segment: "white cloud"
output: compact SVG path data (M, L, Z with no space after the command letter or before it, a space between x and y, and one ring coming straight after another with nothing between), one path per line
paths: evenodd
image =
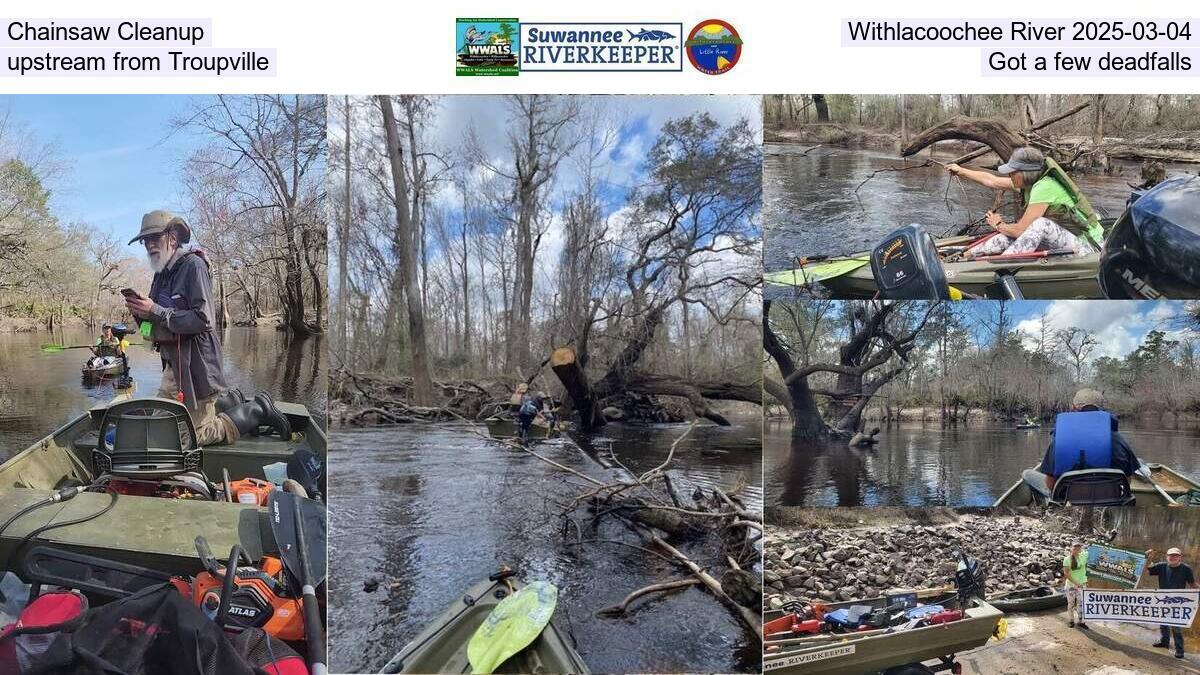
M1132 301L1115 301L1059 300L1048 303L1045 310L1046 319L1052 331L1073 328L1081 328L1093 334L1099 343L1092 358L1105 356L1120 358L1135 350L1160 318L1166 318L1164 311L1173 311L1163 303ZM1040 315L1019 321L1016 328L1027 344L1035 343L1039 332Z

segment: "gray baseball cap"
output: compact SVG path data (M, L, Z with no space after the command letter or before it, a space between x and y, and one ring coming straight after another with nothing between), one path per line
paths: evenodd
M1003 175L1008 175L1020 171L1040 171L1044 168L1045 160L1043 153L1035 148L1027 146L1015 149L1008 161L997 168L998 172Z
M1104 395L1099 391L1092 389L1085 388L1078 391L1073 398L1072 405L1077 408L1081 408L1085 406L1092 406L1102 409L1105 405Z

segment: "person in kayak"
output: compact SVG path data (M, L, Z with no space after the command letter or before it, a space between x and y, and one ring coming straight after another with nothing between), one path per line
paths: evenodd
M1090 416L1086 418L1077 418L1089 424L1109 424L1109 432L1096 434L1097 438L1109 440L1107 448L1099 447L1094 449L1100 452L1088 453L1088 458L1096 463L1089 463L1088 468L1112 468L1121 470L1127 476L1131 476L1138 471L1141 463L1128 443L1119 432L1117 419L1105 411L1105 401L1101 392L1086 388L1078 391L1073 398L1071 409L1072 413L1086 413L1105 412L1105 415ZM1077 452L1083 452L1074 445L1067 447L1067 442L1062 444L1061 452L1057 451L1059 445L1053 437L1038 469L1025 470L1023 480L1033 489L1048 498L1052 495L1057 480L1062 474L1075 469L1077 465ZM1056 423L1055 436L1060 432L1058 425L1062 423L1062 415Z
M115 357L124 358L125 349L129 346L128 341L122 338L118 338L114 335L112 325L107 323L102 326L102 334L97 338L96 344L90 349L94 356L89 361L90 366L98 366L105 357Z
M1086 568L1088 555L1079 542L1073 543L1063 561L1064 588L1066 593L1069 624L1072 628L1076 626L1076 617L1079 617L1078 628L1087 629L1080 606L1081 592L1087 583L1087 573Z
M162 358L162 374L158 396L182 401L191 414L200 446L234 442L243 435L255 434L260 426L270 426L286 439L291 437L290 424L266 393L262 393L246 403L238 391L224 398L220 395L227 390L221 344L213 328L210 269L206 254L198 248L186 246L191 238L190 228L182 217L167 211L157 210L144 215L138 235L128 243L142 242L154 274L148 297L135 293L126 297L126 305L135 318L151 324L149 339Z
M1016 149L1007 162L998 167L998 175L953 164L946 165L946 171L994 190L1020 190L1025 196L1025 211L1016 223L1006 223L998 213L990 210L984 218L997 233L966 251L963 258L990 255L1028 253L1039 250L1071 250L1077 256L1101 252L1104 234L1096 217L1085 204L1055 177L1041 151L1027 146Z
M1192 568L1182 562L1182 551L1178 548L1173 547L1167 550L1166 560L1147 567L1147 573L1158 578L1158 589L1195 589L1200 588L1196 582ZM1152 646L1160 648L1169 648L1173 635L1175 646L1175 658L1183 659L1185 655L1184 648L1184 639L1181 627L1160 626L1160 640ZM1148 561L1152 558L1154 550L1150 549L1144 552Z

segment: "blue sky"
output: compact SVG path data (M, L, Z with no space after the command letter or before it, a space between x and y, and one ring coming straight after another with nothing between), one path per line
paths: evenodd
M1037 334L1039 321L1044 312L1053 330L1075 327L1085 329L1093 333L1100 342L1094 357L1107 356L1120 358L1135 350L1151 330L1174 332L1163 324L1166 320L1183 312L1185 303L1178 301L1109 301L1101 302L1081 300L1031 300L1008 303L1016 328L1030 339Z
M65 173L50 185L53 191L51 203L54 213L65 222L81 221L123 235L137 230L142 213L159 208L183 210L184 205L177 179L183 160L202 140L192 133L171 133L171 121L186 110L191 97L140 95L0 95L0 112L7 113L9 122L8 136L28 134L35 145L53 144L56 156L67 164Z

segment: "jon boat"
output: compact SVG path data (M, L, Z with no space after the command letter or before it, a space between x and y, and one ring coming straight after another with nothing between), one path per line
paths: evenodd
M500 601L524 585L514 578L497 574L472 586L386 664L381 673L470 673L471 668L467 655L467 646L470 639ZM558 629L553 619L530 645L501 664L495 672L542 674L569 673L589 674L588 667L573 647L570 636Z
M881 629L859 633L831 634L776 640L766 637L763 666L764 672L804 675L858 675L870 673L901 673L905 667L915 667L927 661L941 660L943 666L954 661L954 655L983 646L998 632L1003 613L982 599L972 597L966 607L961 606L956 594L938 595L918 594L925 604L942 604L948 609L964 609L964 617L960 620L937 625L905 630ZM830 611L861 604L880 609L888 606L887 597L828 604ZM764 622L783 616L783 610L764 611Z
M494 416L485 419L489 434L492 438L513 439L518 438L518 423L516 419ZM546 439L553 438L559 435L560 431L558 427L551 427L548 422L539 416L535 418L529 430L529 437L535 439Z
M1148 466L1153 480L1153 484L1138 474L1128 477L1128 495L1133 501L1126 501L1123 505L1152 506L1170 505L1155 486L1179 503L1187 505L1189 492L1200 493L1200 484L1166 465L1149 462ZM1049 500L1029 486L1023 479L1018 479L994 504L994 508L1007 507L1011 508L1040 505L1048 503L1059 504L1072 503L1078 505L1087 504L1086 500L1078 498L1072 500L1067 493L1060 494L1063 480L1074 476L1086 480L1090 477L1102 478L1108 476L1115 484L1123 474L1114 470L1091 470L1065 473L1060 479L1055 491L1055 498Z
M38 583L28 575L34 549L51 549L146 568L171 575L192 576L205 569L194 540L202 535L220 558L237 543L256 562L265 554L277 556L281 553L273 535L266 507L200 498L169 498L121 493L108 511L100 513L112 501L109 493L85 491L72 499L33 510L10 521L0 536L0 565L5 564L28 582ZM189 433L178 414L188 415L185 407L173 400L134 398L126 393L108 403L95 406L0 465L0 522L8 521L24 508L49 496L62 487L92 485L101 477L112 479L127 456L118 453L116 442L107 460L92 455L98 444L101 425L110 409L116 419L117 439L122 437L123 412L146 416L148 405L174 423L180 436ZM323 460L327 453L326 435L303 405L278 401L276 405L288 418L294 431L291 440L266 435L244 437L232 445L201 448L199 454L188 454L214 483L221 481L225 470L232 481L247 477L264 478L263 466L286 461L300 448L307 448ZM146 423L143 462L163 461L165 444L161 424L156 432L149 430L153 423ZM42 527L83 518L82 522L44 531L23 544L22 539ZM139 434L136 421L126 438ZM14 558L20 548L23 558ZM324 556L324 550L311 554Z
M996 282L996 272L1004 272L1014 275L1025 298L1036 299L1103 298L1097 281L1100 253L1083 256L1025 254L986 256L969 261L947 262L945 258L965 250L980 237L963 236L938 239L936 244L949 284L967 294L984 297L1005 297ZM870 250L851 255L829 258L788 270L766 273L764 282L777 285L812 289L817 283L837 298L873 298L879 291L870 264ZM1107 230L1116 220L1109 219L1101 222Z
M1048 586L1041 586L1034 588L1021 589L987 596L987 602L1004 613L1041 611L1065 607L1067 600L1065 594L1059 589Z

